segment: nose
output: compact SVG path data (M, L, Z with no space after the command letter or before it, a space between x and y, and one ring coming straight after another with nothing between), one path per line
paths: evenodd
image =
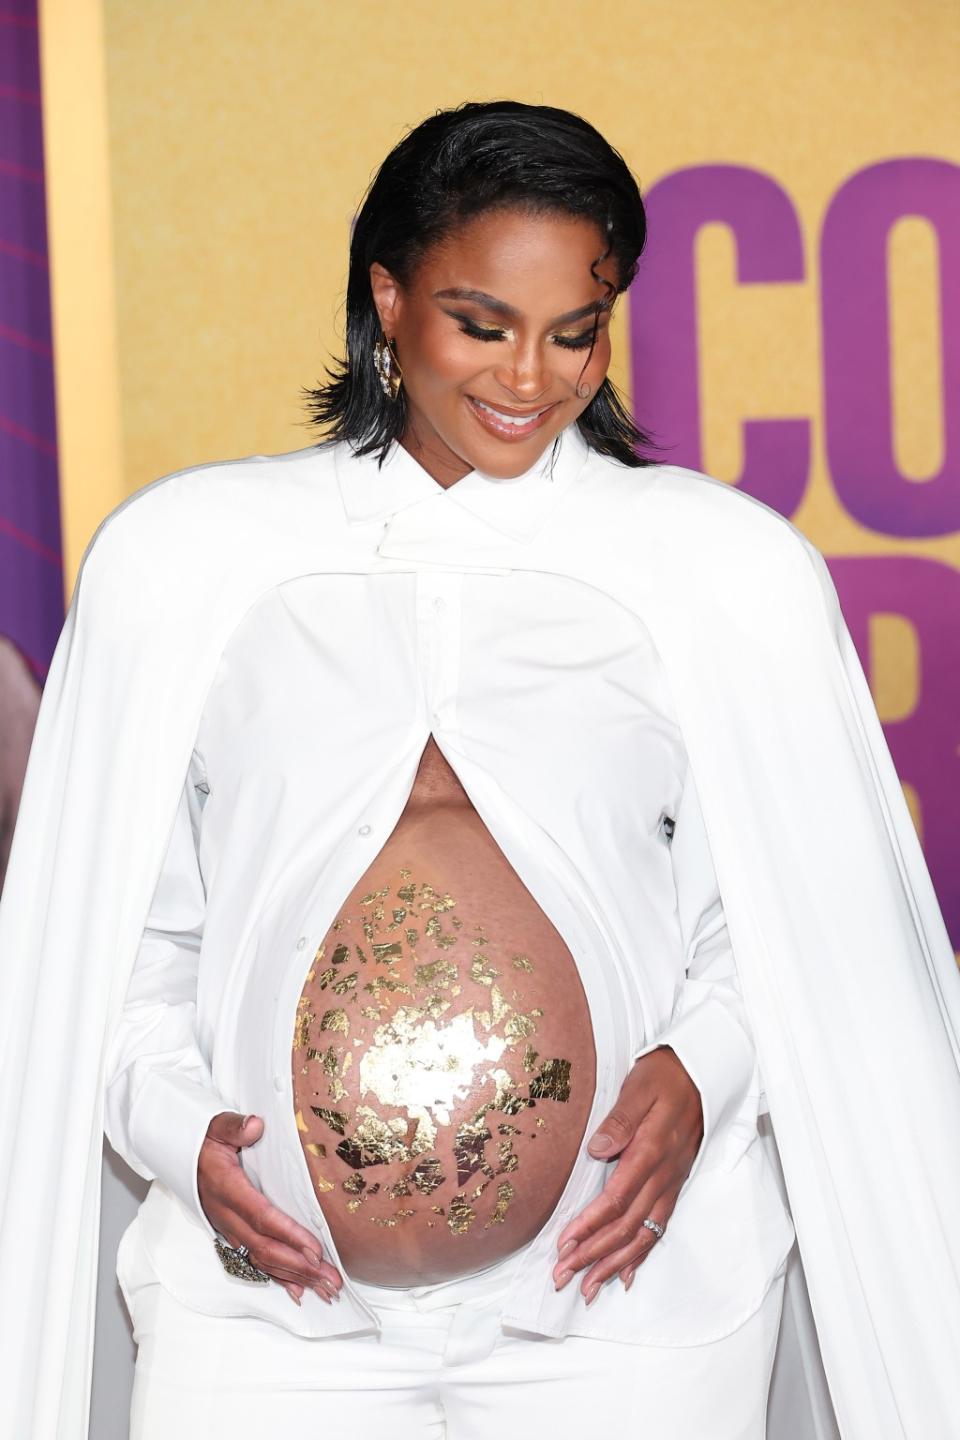
M519 402L530 404L540 398L549 387L550 377L541 346L533 341L527 344L517 344L514 348L509 362L499 365L495 373L496 381Z

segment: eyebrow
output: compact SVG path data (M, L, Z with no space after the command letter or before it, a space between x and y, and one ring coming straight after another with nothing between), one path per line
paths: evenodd
M469 288L455 287L434 292L433 298L461 300L472 302L501 316L510 319L522 319L521 313L509 304L482 291ZM601 302L592 302L555 318L552 322L554 326L569 324L595 314Z

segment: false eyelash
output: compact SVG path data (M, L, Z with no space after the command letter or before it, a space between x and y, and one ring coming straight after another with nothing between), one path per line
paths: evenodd
M464 318L459 325L461 332L472 338L482 341L499 341L504 339L504 331L496 329L485 329L474 325ZM565 339L559 336L554 336L554 343L561 348L576 350L589 348L594 332L590 330L572 339Z

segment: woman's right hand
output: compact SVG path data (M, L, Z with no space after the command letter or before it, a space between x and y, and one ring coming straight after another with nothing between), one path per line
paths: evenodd
M198 1159L198 1192L203 1209L212 1227L233 1246L247 1246L250 1260L282 1285L299 1306L305 1288L311 1288L329 1304L333 1295L338 1299L343 1277L322 1256L322 1245L311 1233L271 1203L251 1182L243 1170L239 1151L262 1138L264 1123L260 1117L222 1111L211 1120Z

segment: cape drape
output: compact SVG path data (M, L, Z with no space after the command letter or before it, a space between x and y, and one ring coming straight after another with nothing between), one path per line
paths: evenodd
M960 1191L960 977L913 824L823 557L791 524L759 502L712 478L674 465L630 470L591 454L561 502L577 512L521 544L474 516L452 486L395 514L378 554L390 561L554 572L600 588L645 624L665 666L697 785L770 1110L773 1147L799 1239L786 1282L792 1388L805 1402L769 1440L835 1435L831 1406L843 1440L935 1440L956 1433L960 1408L960 1245L955 1217ZM336 465L361 463L337 445L184 470L141 489L106 518L88 548L43 694L0 911L0 1276L4 1433L19 1440L82 1440L87 1435L97 1262L104 1058L145 924L209 685L228 636L266 589L308 573L363 572L370 567L346 524L336 484Z

